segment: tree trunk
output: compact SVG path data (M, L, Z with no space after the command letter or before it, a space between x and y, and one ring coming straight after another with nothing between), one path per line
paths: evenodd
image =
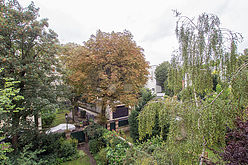
M103 126L107 123L106 112L107 103L104 101L102 103L101 113L98 119L99 119L98 123L101 125L103 125Z
M79 99L78 96L75 96L72 100L73 109L72 110L72 119L75 123L75 115L77 114L79 107L78 108L78 103L77 103Z
M19 131L18 133L19 129L19 124L20 116L18 112L16 113L14 113L12 119L12 127L11 129L13 138L12 136L12 145L15 151L17 151L18 147L18 139Z
M39 129L39 116L40 115L36 114L34 116L35 123L35 127L38 132Z
M106 115L106 108L107 106L105 101L102 102L101 115L105 117Z

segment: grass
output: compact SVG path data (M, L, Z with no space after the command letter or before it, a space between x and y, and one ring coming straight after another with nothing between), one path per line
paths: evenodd
M66 112L67 114L71 111L67 110L65 110L57 112L55 119L52 124L51 127L54 127L60 124L65 123L66 123L65 116Z
M82 158L80 158L75 160L62 163L61 165L92 165L90 163L90 159L87 155Z
M79 151L79 158L75 160L69 161L62 163L62 165L90 165L90 158L88 157L84 151L80 150Z

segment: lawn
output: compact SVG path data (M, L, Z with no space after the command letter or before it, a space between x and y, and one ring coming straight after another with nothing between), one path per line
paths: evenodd
M67 114L71 112L68 110L64 110L62 111L57 112L56 116L51 126L52 127L54 127L60 124L65 123L66 123L65 116L66 112Z
M60 165L90 165L90 159L86 153L84 152L85 151L79 150L79 158L75 160L65 162Z
M87 155L82 158L80 158L76 160L65 162L60 165L90 165L90 159Z

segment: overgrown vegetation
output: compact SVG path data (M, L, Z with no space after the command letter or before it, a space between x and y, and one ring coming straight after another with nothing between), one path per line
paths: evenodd
M78 109L78 101L82 98L89 103L101 103L101 113L98 118L101 125L94 123L88 126L85 130L89 140L89 148L99 164L189 164L248 164L248 114L248 48L241 54L237 54L237 47L242 38L240 34L220 27L221 23L216 15L204 13L196 19L192 19L176 11L174 12L177 18L176 34L179 44L179 48L173 56L170 63L165 61L156 70L156 79L168 96L166 99L154 100L151 91L144 89L140 90L146 82L148 73L148 64L145 60L142 47L137 46L130 31L106 33L100 30L82 45L68 44L60 46L55 32L48 28L48 19L39 19L39 10L32 2L28 7L24 8L15 0L0 1L0 118L2 126L0 132L0 164L30 165L42 164L51 165L77 159L80 155L77 150L78 141L74 139L65 139L65 134L46 134L39 127L39 117L42 118L43 128L48 128L65 122L64 114L70 111L56 112L70 97L73 120L75 113ZM105 114L107 106L113 107L120 103L135 107L129 118L130 134L133 140L134 145L120 137L118 133L109 131L102 127L107 121ZM67 71L63 70L60 64L62 61ZM206 157L206 151L211 152L212 156ZM61 62L56 55L59 50Z
M138 103L135 107L135 108L131 113L128 119L130 130L130 135L133 140L133 142L135 142L139 140L138 127L138 122L137 118L139 114L144 107L150 100L154 98L154 96L149 89L144 88L140 90L140 95Z
M26 165L30 164L51 164L51 165L55 164L59 164L66 161L76 159L79 155L78 156L77 145L77 140L73 139L66 140L64 134L37 134L39 135L30 134L29 139L20 139L19 144L19 150L15 152L10 153L7 155L9 159L5 160L0 163L11 164L21 165L26 164Z

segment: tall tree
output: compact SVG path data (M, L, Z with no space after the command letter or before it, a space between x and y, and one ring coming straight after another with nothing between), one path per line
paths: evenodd
M35 116L35 125L38 126L38 118L42 110L53 109L57 106L57 97L59 97L56 91L58 90L57 86L59 78L58 74L59 68L57 67L55 55L57 51L57 46L58 42L56 33L50 29L48 29L48 20L44 19L38 20L39 15L38 10L32 2L28 7L24 8L19 5L18 1L14 0L10 1L0 1L0 55L1 53L0 67L6 68L1 74L5 77L10 77L20 82L16 87L21 90L19 94L23 96L25 100L16 101L17 107L24 107L24 110L14 113L10 113L5 119L6 127L6 131L10 133L10 129L14 129L13 140L12 139L13 145L16 149L17 145L18 129L22 126L22 129L28 129L32 128L30 124L26 118L28 117ZM24 123L28 124L26 127Z
M1 120L3 115L4 115L7 113L16 113L24 109L20 107L18 107L15 105L15 101L22 100L23 98L22 96L18 95L19 91L19 89L15 89L14 85L20 82L16 81L13 80L13 79L0 76L0 81L4 84L2 88L0 88L0 121L2 122ZM7 159L6 154L8 152L12 151L11 147L10 149L10 144L5 142L1 142L0 145L0 160L4 160ZM1 135L0 137L0 141L1 140L5 139L5 137ZM2 129L0 129L0 134L2 134L3 133ZM3 68L1 68L0 70L0 74L2 72ZM1 128L4 126L4 123L0 123L2 124Z
M167 80L169 68L170 67L170 63L167 61L162 62L164 63L159 64L156 68L155 72L156 82L157 80L157 85L159 85L162 87L163 91L164 89L163 85L166 80Z
M128 121L130 129L130 135L134 142L137 142L139 140L138 127L138 120L137 118L139 114L144 107L149 101L155 97L150 90L146 88L142 88L140 92L140 96L138 100L138 104L136 105L134 110L131 113L128 119Z
M119 32L106 33L99 30L96 35L92 35L88 41L84 42L83 46L77 47L77 51L68 58L67 67L71 70L70 82L82 95L89 102L95 102L100 100L102 104L102 113L104 116L108 104L113 107L120 102L127 105L135 105L138 99L137 98L140 88L143 87L147 80L148 70L148 64L145 60L142 48L136 45L130 32L124 31L123 33Z
M214 15L205 13L200 16L196 21L185 16L181 16L179 12L175 12L178 18L176 30L176 34L179 42L179 50L178 55L175 55L172 60L173 66L170 73L169 84L171 88L182 85L181 81L177 81L174 79L181 79L185 78L192 87L195 93L211 92L213 85L211 75L212 71L214 70L219 73L220 78L224 80L229 80L232 74L236 70L237 54L236 52L237 48L237 44L243 37L238 33L233 33L232 31L220 27L220 21L218 17ZM176 73L174 68L178 68L177 70L182 74Z
M72 107L71 109L72 113L72 117L73 121L75 120L75 116L77 111L78 111L78 102L80 98L81 94L79 88L71 84L71 82L70 77L73 72L73 71L69 69L65 69L64 71L65 71L63 75L63 81L66 85L68 89L69 93L67 95L71 103ZM60 58L59 58L62 63L64 66L68 66L72 64L70 60L70 58L79 54L81 49L81 46L77 44L73 43L68 43L64 45L61 45L61 48L59 54Z
M162 91L165 92L166 95L172 95L172 91L168 88L168 75L170 68L170 63L167 61L165 61L159 65L156 69L155 71L155 75L157 83L158 86L159 84L162 88Z
M154 108L147 106L147 110L140 114L139 119L139 131L140 135L152 134L152 130L155 125L154 121L158 120L162 124L167 120L170 126L168 136L165 147L159 149L155 154L160 156L165 164L203 164L205 149L215 147L220 149L226 145L225 136L226 128L235 128L234 122L237 116L247 121L247 102L248 94L247 90L248 78L247 70L248 66L247 62L237 59L238 55L236 51L237 45L241 36L226 29L220 28L220 22L217 16L209 14L202 14L195 20L176 13L178 17L177 27L176 30L179 43L179 48L178 53L173 56L171 64L172 66L169 72L169 85L176 95L182 88L182 81L184 77L187 82L187 92L184 93L184 97L191 98L180 102L176 99L172 101L165 100L165 111L160 108L159 117L155 118ZM216 72L221 83L216 86L216 91L213 91L212 72ZM205 92L205 99L200 99L198 95Z

